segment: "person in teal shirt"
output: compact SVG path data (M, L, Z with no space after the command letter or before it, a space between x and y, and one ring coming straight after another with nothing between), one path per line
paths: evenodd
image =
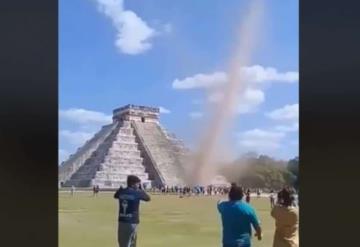
M243 192L241 188L235 185L231 187L229 194L229 201L219 201L217 206L218 210L221 215L223 231L222 241L223 243L223 247L251 247L252 226L255 229L258 240L262 239L261 229L259 221L254 210L251 205L243 201L242 200L243 196Z

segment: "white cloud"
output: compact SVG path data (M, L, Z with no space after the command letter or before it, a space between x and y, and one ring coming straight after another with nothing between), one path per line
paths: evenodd
M63 161L67 160L70 154L67 150L63 149L59 149L58 151L59 163L63 162Z
M268 82L278 82L293 83L298 81L299 77L299 73L295 71L283 72L278 72L276 68L270 67L265 67L258 65L254 65L252 66L239 68L242 72L243 77L246 84L258 84ZM226 73L221 71L207 74L200 73L183 79L175 79L172 83L172 87L175 89L185 89L208 88L215 88L220 86L227 82L228 77Z
M101 112L94 111L78 108L69 108L71 109L64 110L60 110L59 113L60 120L64 120L79 124L86 125L103 125L111 123L112 119L112 115L107 115Z
M160 106L159 109L161 114L169 114L172 112L170 110L164 107Z
M61 139L67 142L72 145L79 147L83 145L85 142L93 137L95 133L93 132L74 131L66 130L61 130L59 134Z
M263 89L261 88L265 83L280 82L292 83L298 81L298 72L278 72L277 69L270 67L265 67L257 65L239 68L243 72L244 84L240 93L239 91L237 113L242 114L255 112L258 108L265 100L265 94ZM210 89L210 92L206 100L211 103L216 103L221 102L224 96L222 86L227 83L228 76L225 72L217 71L217 72L206 74L198 74L182 79L175 79L172 83L172 87L178 90L201 89Z
M290 105L286 105L283 107L270 112L265 114L268 117L274 120L287 121L291 121L298 122L299 116L299 104L294 104Z
M299 79L299 73L294 71L286 72L281 73L276 70L278 69L271 67L264 67L259 65L256 65L248 67L243 67L242 70L246 79L247 80L251 82L261 83L266 82L280 82L293 83L298 81Z
M264 153L276 150L277 149L281 146L281 142L285 136L285 133L281 132L263 130L259 129L252 129L254 130L249 130L238 134L240 147L245 151L255 151L260 153Z
M175 79L172 84L173 89L184 89L205 88L209 88L218 86L223 84L226 83L227 79L227 75L223 72L214 72L216 73L208 74L197 74L193 76L180 80L181 79Z
M238 113L242 114L244 113L248 113L256 111L257 107L265 101L265 95L263 91L254 89L247 89L243 95L239 100L240 100L238 107Z
M68 109L59 111L59 117L61 125L65 123L70 123L74 124L69 126L64 130L59 130L59 143L61 147L59 151L59 162L66 160L71 152L75 152L77 148L81 147L85 142L93 137L96 132L98 132L102 125L110 124L112 121L112 116L105 114L101 112L93 111L80 108L72 108Z
M299 130L299 123L293 123L289 125L281 125L275 126L275 130L277 131L284 132L295 132Z
M237 113L241 114L250 113L256 111L258 106L262 104L265 100L265 94L262 90L258 89L254 89L249 87L243 93L239 95L239 100L237 109ZM208 100L209 102L213 103L217 103L223 99L224 95L219 91L215 91L209 95Z
M275 130L278 131L285 133L290 132L297 132L299 129L299 106L298 104L294 104L290 105L289 104L280 108L264 114L271 119L276 121L285 122L285 124L281 124L274 127Z
M126 54L134 55L142 53L150 49L152 46L150 39L157 35L157 32L153 29L143 20L135 13L132 11L124 9L124 0L94 0L98 3L99 11L109 18L110 18L113 24L117 31L115 44L119 51Z
M201 112L193 112L189 113L189 116L193 119L198 119L203 117L203 113Z

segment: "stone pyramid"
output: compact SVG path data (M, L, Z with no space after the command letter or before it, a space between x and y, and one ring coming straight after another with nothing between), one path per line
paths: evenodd
M59 182L61 186L90 187L96 185L103 189L111 189L118 188L126 185L126 179L129 174L137 175L142 181L145 186L180 186L184 185L184 169L182 163L183 158L188 151L179 139L176 138L173 134L169 134L159 123L159 108L131 105L126 106L113 110L113 123L105 126L72 155L59 168Z

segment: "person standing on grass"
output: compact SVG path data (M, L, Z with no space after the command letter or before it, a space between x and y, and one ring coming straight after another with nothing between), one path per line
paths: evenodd
M96 187L96 195L100 192L100 188L98 184Z
M293 207L294 197L289 189L286 188L279 192L278 197L278 204L274 206L271 212L271 216L275 219L275 225L276 227L274 236L273 247L299 247L298 233L299 213L297 208Z
M260 198L261 194L261 190L259 188L257 191L257 197Z
M71 187L71 195L73 198L75 191L75 187L73 184Z
M270 192L270 197L269 195L270 199L270 205L272 209L275 205L275 197L274 192L272 189Z
M223 230L222 239L223 247L251 247L252 227L257 231L255 235L260 241L262 238L262 232L259 221L255 212L255 211L249 204L242 201L243 196L243 192L241 188L237 186L232 186L229 193L229 201L219 201L217 205L218 210L221 215Z
M127 178L127 187L118 189L113 197L119 201L118 231L118 241L119 247L136 247L137 228L139 223L139 207L140 201L150 201L150 196L142 189L141 184L141 180L137 176L129 175Z
M93 187L93 196L96 197L97 191L97 189L95 185Z
M250 189L247 189L246 196L246 202L249 203L250 203L250 201L251 195L249 194L251 194Z

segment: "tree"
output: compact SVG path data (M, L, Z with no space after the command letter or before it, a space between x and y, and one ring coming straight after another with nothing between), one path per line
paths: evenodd
M291 184L297 189L299 185L299 157L295 157L294 159L289 160L287 167L288 171L294 176L294 182Z
M295 157L295 158L288 161L287 169L293 174L297 177L298 177L299 173L299 157Z
M232 182L236 182L241 185L245 187L252 188L263 188L280 189L284 186L293 184L295 179L291 172L286 167L287 162L279 160L276 160L268 156L263 155L257 156L252 155L248 155L241 158L229 165L224 167L223 174L228 180Z

